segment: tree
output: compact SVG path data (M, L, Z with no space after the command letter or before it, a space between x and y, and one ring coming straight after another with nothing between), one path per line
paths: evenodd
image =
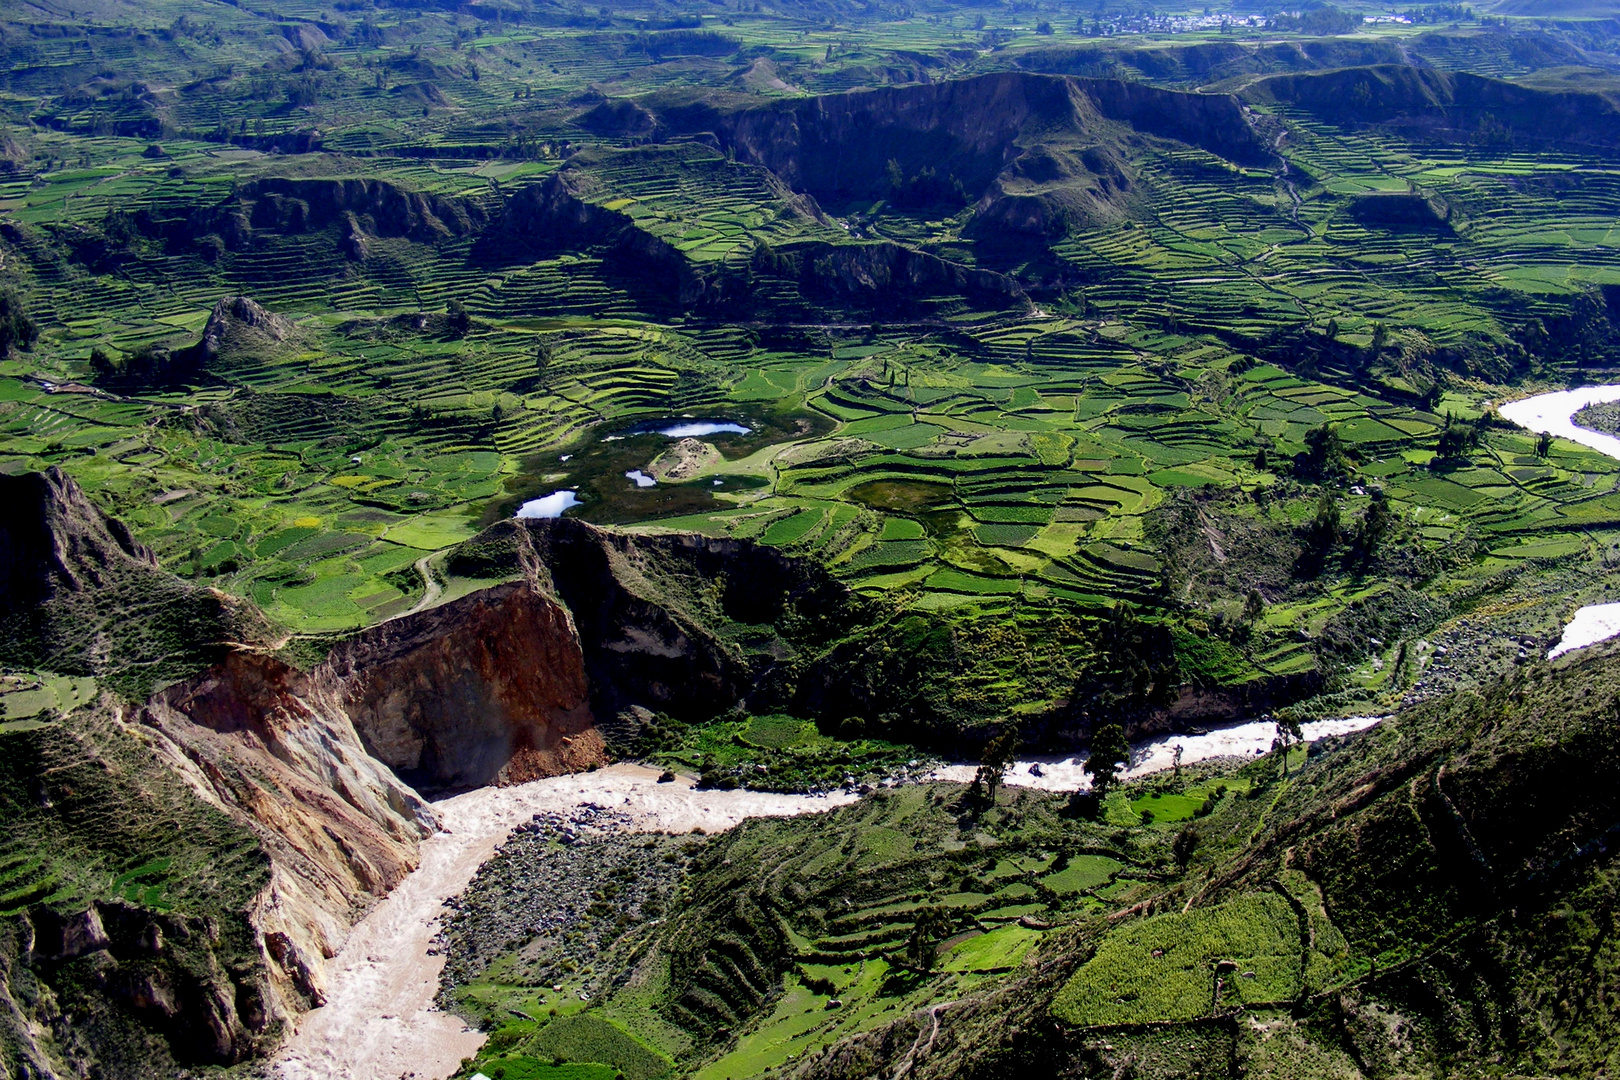
M1341 515L1338 501L1332 492L1324 490L1320 495L1311 528L1311 538L1314 545L1319 548L1325 549L1337 542L1341 534Z
M446 325L452 334L459 336L465 335L471 327L471 318L464 304L458 299L453 299L448 302L446 312Z
M1436 412L1443 396L1443 391L1438 381L1430 385L1421 398L1420 405L1424 411L1432 413Z
M103 382L110 381L118 377L125 370L121 359L114 356L99 345L92 347L89 357L89 363L96 380Z
M1543 432L1539 434L1536 445L1536 456L1542 458L1548 457L1550 453L1552 442L1552 436L1550 432Z
M1335 426L1329 423L1324 423L1307 431L1304 438L1306 449L1297 460L1297 469L1302 476L1326 481L1341 479L1347 476L1350 471L1343 440Z
M1374 325L1371 341L1371 352L1375 358L1383 351L1388 339L1388 331L1386 325L1380 322Z
M1014 761L1019 742L1019 733L1016 726L1010 726L989 740L986 744L973 784L975 790L984 789L987 805L994 805L999 788L1003 782L1006 770Z
M1454 414L1448 411L1443 428L1436 444L1436 459L1443 461L1456 461L1466 458L1470 452L1478 448L1481 441L1482 425L1459 421Z
M1265 599L1257 589L1251 589L1246 598L1242 616L1245 624L1251 626L1257 622L1263 617L1265 610Z
M913 927L906 941L904 952L907 965L913 969L924 972L932 970L939 942L949 936L954 926L950 911L942 906L927 906L917 910Z
M1128 767L1131 751L1121 724L1111 722L1098 726L1092 737L1089 756L1082 770L1092 777L1092 787L1099 801L1106 797L1109 788L1113 785L1122 766Z
M1202 839L1199 832L1190 825L1182 828L1178 833L1172 845L1172 854L1179 870L1185 871Z
M1370 558L1392 525L1393 519L1383 488L1375 487L1369 490L1370 501L1363 513L1356 529L1355 545L1362 558Z
M1278 717L1276 721L1276 737L1273 745L1282 751L1282 774L1288 776L1288 752L1292 746L1300 744L1304 741L1300 723L1297 719Z
M1043 20L1039 22L1036 28L1037 34L1044 35L1050 35L1054 32L1051 23Z

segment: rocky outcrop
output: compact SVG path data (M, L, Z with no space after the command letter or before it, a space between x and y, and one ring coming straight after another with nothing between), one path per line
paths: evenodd
M977 303L1000 307L1027 304L1027 296L1017 282L1005 274L966 266L892 242L842 243L803 241L772 249L758 248L751 263L754 272L792 280L810 300L893 314L913 312L933 296L966 296ZM730 291L741 307L747 291L738 287Z
M13 476L0 475L0 496L9 511L0 521L0 614L12 615L45 602L64 592L74 593L106 585L114 577L132 569L158 571L158 562L152 551L137 541L123 523L102 513L71 478L54 465L44 471Z
M8 510L0 519L0 662L67 673L96 675L136 697L145 696L156 683L193 673L225 657L229 644L263 632L264 622L252 607L217 591L193 586L162 570L152 552L135 540L124 524L104 514L71 478L54 466L42 472L0 477L0 501Z
M430 610L383 623L337 649L313 676L330 687L371 753L417 787L431 791L510 783L582 769L606 761L601 739L594 729L581 644L567 609L529 580L489 588Z
M372 628L334 650L328 660L305 673L268 654L240 650L204 674L157 694L138 714L173 767L207 800L250 825L271 858L271 883L255 902L253 916L284 1012L290 1015L325 1000L325 960L336 954L353 922L417 864L417 843L436 828L436 815L409 784L431 791L515 782L586 768L606 761L602 740L592 724L581 646L565 608L526 579L501 586Z
M475 242L473 260L490 263L526 262L561 251L587 249L600 251L609 270L640 284L646 290L684 308L702 303L710 286L689 260L671 245L637 226L630 216L582 198L578 189L585 179L575 170L563 170L534 185L524 188L508 200L496 224Z
M727 151L744 160L764 166L795 190L809 193L822 202L885 196L889 189L889 161L894 160L906 177L929 168L960 183L968 199L976 197L1017 153L1016 142L1028 128L1079 130L1100 120L1074 92L1070 80L1010 73L968 79L782 101L728 112L706 102L661 108L660 119L672 131L713 133Z
M789 185L822 201L882 197L891 193L892 160L905 178L927 169L960 185L965 203L980 199L1003 169L1028 148L1042 143L1091 145L1145 135L1183 141L1236 161L1261 161L1267 152L1232 96L1179 93L1130 82L1005 72L965 79L781 101L762 106L728 111L705 102L658 106L659 119L671 132L712 132L726 151L767 168Z
M716 317L752 318L760 315L754 283L759 275L790 281L800 295L813 302L891 313L910 309L936 295L963 295L998 306L1022 304L1026 297L1016 282L1002 274L968 267L889 241L837 243L809 239L771 248L761 245L745 269L723 263L696 264L665 240L640 227L630 215L589 200L591 179L579 170L566 169L510 198L499 224L478 240L473 253L475 260L498 263L525 261L561 251L585 249L600 252L605 267L647 302ZM787 195L789 208L809 218L820 214L808 200Z
M252 875L224 886L214 916L227 927L229 962L215 958L214 946L180 949L173 964L140 964L140 950L199 939L197 928L177 919L129 929L135 917L99 902L79 908L43 907L13 952L0 951L0 1029L24 1031L42 1020L38 993L8 1012L11 990L35 980L82 979L89 964L112 1006L107 1031L158 1032L173 1042L177 1061L230 1064L260 1051L275 1024L325 1000L325 962L337 953L354 922L417 865L419 842L436 828L437 816L402 776L433 790L518 781L596 765L607 759L592 720L583 650L569 614L538 573L362 632L305 672L273 653L263 621L223 619L233 608L223 597L179 582L64 474L55 471L0 479L18 515L0 522L0 603L10 629L34 630L30 666L116 674L115 662L159 666L173 680L135 709L112 702L10 740L0 766L0 813L56 815L38 828L69 838L116 789L128 804L110 808L139 839L86 833L83 844L108 843L114 851L89 872L99 891L110 867L170 836L183 820L200 820L219 834L214 846L253 867ZM276 329L275 317L245 303L225 306L221 316L265 334ZM172 629L173 636L107 639L132 617ZM56 625L87 623L76 638ZM22 644L7 638L8 655L21 655Z
M1003 242L1008 235L1057 238L1072 228L1094 228L1122 220L1134 185L1123 163L1106 148L1098 146L1079 151L1067 151L1042 145L1024 152L1001 172L975 208L975 214L966 231L971 236L990 243Z
M129 214L130 223L143 235L162 241L174 251L194 251L215 262L226 251L250 251L260 236L293 236L328 230L336 232L338 247L349 260L364 260L366 242L375 238L401 238L428 244L475 234L490 225L491 214L478 199L444 197L417 191L389 181L366 178L265 177L241 183L220 203L189 208L143 207ZM284 147L285 151L306 152L310 147Z
M605 136L632 137L651 135L656 125L656 118L643 107L628 99L619 98L605 100L575 119L575 123L592 133Z
M271 656L240 651L202 676L167 689L139 710L138 721L158 736L154 743L167 762L207 801L249 825L271 858L271 881L254 902L252 916L284 1015L290 1016L325 1001L324 961L336 954L353 922L417 865L417 843L436 827L436 818L420 797L366 752L330 681L304 674Z
M252 834L198 795L117 702L107 698L33 729L7 732L0 760L0 822L13 876L0 936L0 1065L20 1076L173 1076L192 1066L233 1064L268 1049L284 1012L258 948L247 910L268 881L268 861Z
M780 683L795 657L811 654L859 618L859 605L844 587L813 562L793 559L753 542L686 534L631 534L599 529L573 519L509 521L492 526L451 554L451 571L486 576L520 573L566 605L580 643L593 715L609 723L633 707L661 711L690 720L708 719L742 702L769 709L793 691Z
M228 1065L243 1061L255 1052L273 1020L279 1018L273 1003L264 999L262 985L248 979L240 983L220 962L213 948L220 943L221 927L208 917L155 911L120 902L95 902L78 912L62 915L41 906L30 911L24 924L25 947L19 959L49 971L69 966L92 969L102 991L163 1038L175 1051L176 1060L187 1064Z
M352 219L369 235L432 242L454 236L468 236L489 222L481 204L467 200L446 198L417 191L387 181L367 178L343 179L270 177L251 181L238 187L227 207L230 215L244 215L252 228L288 235L314 231Z
M245 296L223 297L214 307L195 348L199 363L206 364L228 356L261 356L278 352L297 345L304 340L304 335L292 320L272 313Z

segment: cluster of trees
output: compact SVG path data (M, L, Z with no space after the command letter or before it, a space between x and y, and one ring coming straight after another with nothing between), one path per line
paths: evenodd
M1445 467L1466 461L1469 454L1481 445L1490 423L1489 415L1483 414L1472 422L1461 420L1448 410L1444 419L1444 425L1436 443L1436 464Z
M89 362L96 385L138 390L174 385L195 378L199 373L196 353L191 349L171 350L157 345L147 345L127 355L108 352L99 346L92 349Z
M900 208L922 208L943 205L963 205L969 200L962 182L954 176L940 174L931 166L924 167L919 173L908 176L897 159L889 159L886 168L889 201Z
M1322 483L1343 483L1353 474L1353 467L1344 442L1336 427L1328 422L1307 431L1305 438L1306 449L1296 456L1293 463L1293 473L1297 478Z
M1411 8L1402 13L1402 17L1415 24L1440 24L1472 21L1476 15L1467 5L1455 4L1434 4L1429 6Z
M645 54L656 61L667 56L728 56L738 51L742 45L741 40L712 30L686 29L676 29L638 35L632 40L631 49Z
M1343 544L1354 562L1364 564L1375 556L1394 527L1396 519L1382 488L1374 487L1368 490L1368 504L1354 524L1345 525L1337 496L1329 489L1321 493L1313 519L1306 529L1306 552L1297 571L1304 577L1314 576L1337 547Z
M956 919L948 908L941 906L928 906L917 909L913 927L904 946L904 958L907 966L917 971L926 972L933 970L939 944L955 932Z
M1521 332L1521 341L1525 350L1549 360L1580 366L1608 366L1620 342L1620 285L1591 289L1582 289L1569 301L1566 313L1529 320Z
M447 332L454 337L461 337L468 333L474 323L463 302L458 299L451 299L447 305L445 324Z
M1096 648L1080 676L1074 695L1083 716L1112 717L1124 711L1167 706L1176 699L1182 682L1182 672L1176 656L1174 637L1165 625L1139 619L1128 603L1116 602L1105 625L1096 633Z
M25 350L31 348L38 338L38 327L26 311L21 297L13 288L0 289L0 358L6 358L16 350Z
M1267 21L1270 29L1285 31L1294 31L1307 34L1328 35L1351 33L1361 28L1363 21L1358 13L1346 11L1329 4L1306 4L1297 15L1282 13L1275 14Z

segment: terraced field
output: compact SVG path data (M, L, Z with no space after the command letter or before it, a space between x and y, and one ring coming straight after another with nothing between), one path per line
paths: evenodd
M1059 798L1025 792L981 816L962 803L960 786L926 785L900 788L805 823L754 821L721 838L664 846L662 860L679 868L688 895L675 927L626 960L638 973L583 1004L570 977L561 996L549 995L526 965L535 948L519 944L489 968L489 974L455 991L467 1009L489 1018L497 1030L483 1052L462 1073L595 1061L651 1075L676 1068L703 1077L754 1075L788 1066L845 1037L896 1021L924 1005L992 988L1021 969L1027 957L1048 945L1052 920L1087 919L1145 888L1155 875L1147 848L1168 838L1175 826L1144 827L1135 822L1123 795L1110 804L1108 821L1080 830L1062 818ZM924 911L945 913L919 964L908 945ZM710 1040L716 1025L746 1030L718 1057L691 1057L695 1045ZM475 885L468 904L499 909L501 896ZM570 932L589 935L606 912L586 912ZM596 956L591 969L621 962ZM654 845L628 837L624 843L638 849ZM1233 925L1256 924L1245 912ZM723 883L715 874L736 867Z
M746 10L669 25L662 15L605 12L593 26L373 12L339 24L289 8L299 45L263 54L252 12L167 30L138 50L105 26L72 45L32 29L20 34L3 107L24 120L0 178L4 279L39 334L0 360L0 428L7 470L62 465L179 573L253 600L293 635L345 632L472 586L443 578L441 551L533 500L569 490L588 521L747 538L817 559L863 595L981 627L1031 609L1094 630L1120 604L1169 635L1181 674L1224 687L1321 688L1354 666L1363 692L1402 695L1395 654L1484 596L1610 552L1620 540L1620 474L1611 460L1497 423L1492 403L1543 385L1599 375L1617 342L1616 153L1600 92L1614 67L1598 27L1373 25L1294 49L1248 19L1163 33L1105 11L1096 25L1028 27L962 10L910 14L845 35L819 16ZM1059 673L1035 688L1008 657L981 670L969 697L1035 711L1071 697ZM747 427L679 449L646 421L717 420ZM173 89L102 91L135 62ZM260 304L273 334L215 309L229 295ZM202 39L239 66L200 77L188 49ZM1567 130L1526 121L1553 99L1586 118ZM1589 71L1560 90L1529 56ZM1038 652L1073 657L1075 643L1051 638Z
M597 723L613 754L700 776L702 789L875 790L821 819L752 823L722 836L601 837L608 861L570 860L575 835L525 832L535 858L579 874L565 905L548 906L535 883L483 952L450 932L443 999L493 1035L463 1071L496 1079L1043 1074L1063 1059L1102 1075L1424 1075L1452 1065L1528 1075L1613 1075L1608 999L1561 983L1565 971L1609 972L1598 881L1567 885L1603 856L1605 714L1583 675L1538 666L1572 610L1608 599L1620 561L1620 461L1504 421L1503 402L1567 384L1620 382L1620 34L1607 13L1418 4L1400 16L1314 4L1299 13L791 0L732 5L483 3L196 5L146 1L0 16L0 472L60 469L133 535L94 515L81 534L121 549L58 560L47 605L0 567L9 651L0 691L0 916L108 918L121 970L61 949L48 994L6 974L8 991L78 1074L148 1043L171 1018L159 971L193 989L263 962L247 912L271 874L259 839L202 804L158 759L173 750L127 707L247 642L303 668L358 630L530 572L538 543L582 626L600 587L708 691L618 688L631 663L602 626L581 636ZM1279 753L1140 779L1097 800L995 790L1001 758L1256 719L1278 720ZM278 1020L249 992L200 1005L264 1035L217 1051L230 1070L271 1045ZM1292 721L1394 715L1367 735L1287 748ZM986 758L974 788L919 782L936 758ZM492 871L449 921L470 924L509 901ZM0 1015L0 1074L44 1073L10 1049L36 1038ZM495 529L510 518L554 511L610 529ZM1535 796L1545 761L1586 777L1575 795ZM1533 857L1503 822L1543 815ZM184 966L163 969L145 942L160 928ZM1494 1056L1505 1024L1542 1052ZM3 929L0 952L36 952Z
M1151 159L1152 215L1123 229L1074 233L1052 251L1089 283L1048 307L959 319L949 334L921 325L776 329L641 317L637 290L598 255L561 253L521 265L483 267L466 240L375 239L360 272L332 251L329 231L271 236L199 273L196 259L133 248L116 277L63 275L38 258L32 309L48 328L70 302L97 318L63 321L0 382L6 437L17 464L59 461L133 524L171 567L250 596L295 631L342 630L407 610L420 598L437 550L471 535L492 511L565 486L586 491L583 517L752 538L822 560L860 591L905 594L926 608L989 613L1036 600L1173 613L1181 583L1150 535L1165 506L1241 489L1282 509L1305 498L1282 473L1324 424L1336 430L1358 474L1341 499L1349 519L1380 486L1410 547L1442 554L1467 542L1481 557L1452 569L1451 590L1527 559L1560 559L1607 547L1620 515L1613 462L1571 446L1540 456L1533 439L1497 427L1463 459L1436 470L1433 447L1449 416L1474 423L1503 392L1485 374L1446 375L1447 351L1500 330L1502 313L1471 298L1508 286L1533 313L1574 281L1527 283L1526 213L1559 242L1545 254L1600 282L1609 258L1601 161L1424 157L1407 145L1353 144L1291 116L1299 131L1293 158L1320 181L1294 213L1269 174L1203 180L1212 159L1184 152ZM766 243L828 236L828 226L784 210L784 189L767 173L690 145L603 153L576 166L598 203L697 263L744 264ZM182 349L197 337L219 293L240 290L298 319L304 348L235 358L207 385L110 395L42 381L85 379L89 346L128 356L152 344ZM30 188L14 212L20 223L104 222L113 204L152 214L221 197L224 164L203 148L171 143L167 153L197 170L179 187L130 148L121 169ZM1384 178L1422 182L1455 206L1510 202L1499 227L1479 214L1449 240L1369 230L1347 219L1338 196ZM685 415L740 419L760 436L715 438L719 454L679 484L640 490L622 474L648 465L664 445L654 436L623 447L600 441L633 421ZM1317 659L1286 642L1289 620L1272 615L1222 678L1248 679L1312 668ZM492 208L486 185L412 166L372 174ZM1539 201L1506 178L1579 175L1581 196ZM1295 362L1276 334L1301 332L1323 359ZM454 330L440 312L448 299L463 304L471 322ZM1368 364L1375 326L1399 326ZM1327 608L1350 602L1357 590L1331 588ZM1491 266L1511 260L1512 282Z

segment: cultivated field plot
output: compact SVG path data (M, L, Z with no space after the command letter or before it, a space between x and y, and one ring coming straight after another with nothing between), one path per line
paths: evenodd
M1490 402L1595 361L1583 313L1616 279L1620 182L1610 147L1350 122L1268 86L1286 64L1247 27L1189 27L1187 35L1098 37L935 14L865 27L855 40L815 19L743 11L717 21L551 26L373 14L264 57L245 12L212 24L213 49L243 65L144 99L138 91L45 97L25 155L0 180L7 266L42 336L0 363L0 423L8 469L62 465L177 571L251 598L294 633L343 631L408 611L442 584L437 554L532 499L571 489L588 521L744 537L819 560L862 594L972 619L1038 606L1095 616L1120 602L1174 629L1182 665L1220 683L1299 675L1323 661L1295 632L1332 632L1381 597L1367 553L1333 548L1305 590L1262 590L1268 610L1236 631L1244 590L1195 582L1164 524L1184 507L1247 496L1240 528L1304 533L1325 478L1347 536L1375 500L1388 511L1407 589L1449 599L1516 572L1598 556L1620 530L1615 462L1489 424ZM993 164L896 114L880 119L897 156L871 161L793 108L817 96L880 86L923 116L932 84L998 86L1043 119L1010 131ZM1315 71L1408 52L1436 70L1519 77L1532 69L1508 36L1381 25L1321 46ZM1243 93L1249 134L1211 138L1194 124L1131 120L1076 99L1097 76L1125 76L1147 86ZM88 30L84 45L33 36L13 56L12 111L35 107L49 80L137 55L132 38ZM273 346L203 349L216 302L240 294L290 322ZM184 23L147 43L150 73L189 71ZM735 424L683 448L655 431L679 420ZM1313 439L1328 429L1348 466L1322 477ZM1216 516L1199 524L1219 565L1234 542ZM1201 74L1183 60L1218 45L1230 58ZM979 687L1012 694L1021 676L998 668ZM1451 423L1482 433L1437 457ZM1067 105L1044 98L1063 75Z

